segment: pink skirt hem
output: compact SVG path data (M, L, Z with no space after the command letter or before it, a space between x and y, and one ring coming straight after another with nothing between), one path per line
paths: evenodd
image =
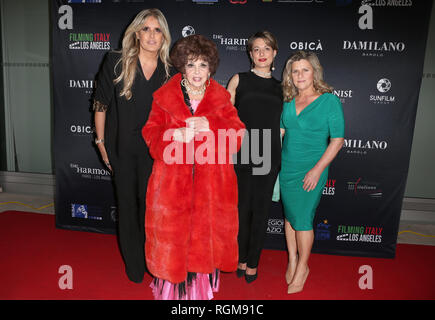
M155 300L209 300L213 299L213 292L218 292L219 288L219 272L217 271L212 273L212 278L210 282L210 275L208 274L197 273L193 280L189 283L185 282L185 294L180 294L178 288L179 284L174 284L168 281L164 281L161 279L153 280L150 285Z

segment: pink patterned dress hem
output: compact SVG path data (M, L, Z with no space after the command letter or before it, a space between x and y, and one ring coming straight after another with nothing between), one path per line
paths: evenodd
M210 300L214 298L213 292L219 292L219 270L210 274L197 273L190 282L186 281L182 284L186 287L182 294L179 289L180 284L175 284L168 281L156 278L151 282L150 286L152 289L153 295L155 300Z

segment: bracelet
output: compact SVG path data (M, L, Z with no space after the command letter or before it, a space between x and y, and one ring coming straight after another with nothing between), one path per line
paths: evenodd
M95 139L95 144L97 145L101 143L104 143L104 139Z

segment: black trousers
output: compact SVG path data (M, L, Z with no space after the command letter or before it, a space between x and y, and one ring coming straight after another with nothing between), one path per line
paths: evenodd
M134 147L122 151L116 159L116 165L113 167L114 171L114 178L118 207L118 237L120 249L125 265L125 270L127 275L130 280L138 283L142 281L146 270L145 253L144 249L145 241L145 229L146 193L148 181L152 168L152 162L145 144L142 140Z
M239 263L247 263L247 267L252 268L256 268L258 264L265 239L273 192L274 187L278 173L278 169L272 171L267 175L252 175L252 169L246 168L235 167L238 180L238 195L239 227L238 239L239 251Z

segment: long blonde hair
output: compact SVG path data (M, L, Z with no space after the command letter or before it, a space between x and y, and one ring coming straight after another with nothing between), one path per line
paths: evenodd
M142 29L146 18L150 16L154 17L158 20L163 36L163 43L159 51L159 56L164 65L167 79L169 78L169 68L170 66L169 49L171 42L171 38L167 22L163 14L159 9L154 8L143 10L138 13L126 30L122 42L121 57L115 66L115 73L118 64L122 64L122 70L118 77L113 81L116 84L123 80L123 87L120 93L120 97L125 96L126 100L130 100L132 96L131 88L134 82L140 49L139 41L137 41L136 33Z
M304 59L310 63L313 68L313 84L314 88L318 93L322 94L327 92L332 93L333 88L326 83L323 79L323 69L317 56L314 52L298 51L290 57L287 62L285 68L283 72L282 82L284 101L288 102L298 95L298 90L293 82L292 75L292 63Z

